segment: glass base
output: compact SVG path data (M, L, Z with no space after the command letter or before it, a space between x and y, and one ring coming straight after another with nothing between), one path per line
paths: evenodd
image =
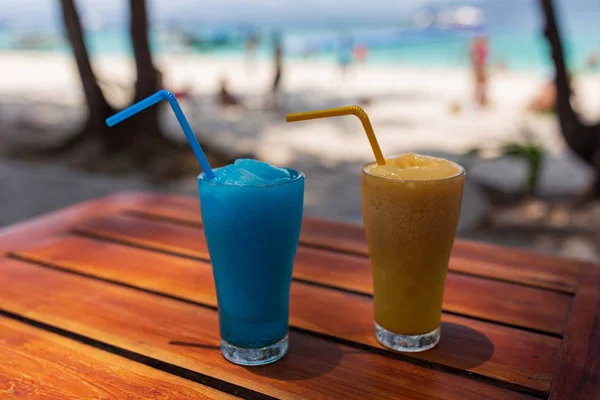
M440 339L440 329L439 327L428 333L417 335L404 335L395 333L387 330L379 325L375 321L375 336L379 343L390 349L402 352L420 352L428 350L436 346Z
M235 364L247 366L258 366L272 363L280 359L287 353L289 341L287 334L283 339L276 343L271 345L259 348L246 348L233 345L222 339L221 340L221 352L225 359Z

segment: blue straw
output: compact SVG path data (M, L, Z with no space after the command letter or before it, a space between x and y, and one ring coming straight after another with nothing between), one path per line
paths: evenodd
M214 174L203 151L176 98L170 91L162 90L150 96L106 119L107 125L111 127L124 120L157 103L164 100L168 101L186 137L208 180L214 179Z

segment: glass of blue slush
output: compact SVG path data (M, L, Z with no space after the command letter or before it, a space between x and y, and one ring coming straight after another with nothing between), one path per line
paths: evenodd
M263 365L276 361L285 355L288 347L289 300L294 260L299 239L303 208L304 186L304 173L292 169L275 167L257 160L241 159L230 165L214 170L214 179L207 179L204 172L198 176L198 180L202 219L212 264L217 293L222 355L228 360L239 365Z

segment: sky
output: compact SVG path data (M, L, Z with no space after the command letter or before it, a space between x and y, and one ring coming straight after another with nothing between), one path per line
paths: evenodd
M417 5L421 4L426 0L378 0L366 7L364 0L216 0L148 0L152 14L162 16L167 15L171 16L193 14L205 20L216 21L230 20L283 19L295 18L310 19L316 19L322 16L328 18L335 16L342 18L355 17L380 18L395 13L405 12ZM0 0L0 6L5 19L14 20L37 19L42 16L57 16L58 0ZM82 12L96 12L108 17L123 18L127 5L127 0L76 0Z
M275 23L286 24L296 22L320 23L324 24L342 21L350 24L355 21L363 23L395 23L410 15L418 7L428 4L452 3L456 4L458 0L377 0L368 2L364 0L148 0L152 21L191 21L199 24L218 23ZM41 26L60 27L59 0L0 0L1 17L0 22L6 22L13 26L35 28ZM508 29L537 29L540 15L538 0L463 0L463 3L478 4L484 7L488 19L497 25L504 26ZM118 25L128 20L128 0L76 0L82 15L100 17L104 22L111 21ZM559 10L568 11L560 16L570 25L576 28L580 20L600 20L600 0L554 0Z

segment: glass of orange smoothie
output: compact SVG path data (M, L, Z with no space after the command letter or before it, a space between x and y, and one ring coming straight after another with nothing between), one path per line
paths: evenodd
M459 221L465 176L465 171L461 166L444 159L413 154L406 154L385 160L387 165L368 164L363 167L361 173L361 188L363 217L372 268L374 291L375 335L381 344L396 351L412 352L423 351L433 347L439 342L443 293L450 255Z

